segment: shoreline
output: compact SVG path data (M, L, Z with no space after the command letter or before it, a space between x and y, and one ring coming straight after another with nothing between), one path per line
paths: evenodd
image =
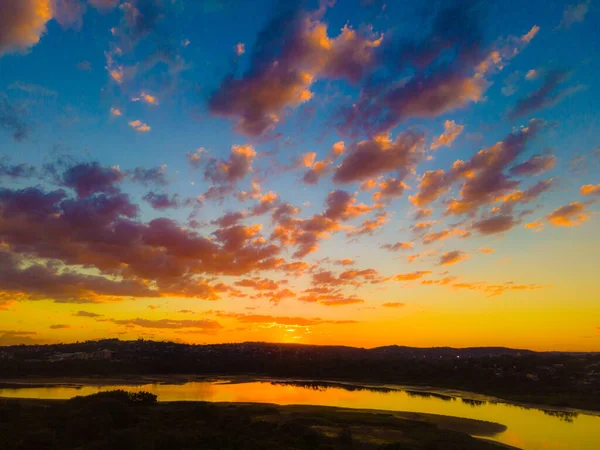
M176 374L174 375L144 375L109 377L32 377L17 379L0 379L0 389L50 388L55 387L80 388L84 386L140 386L150 384L181 385L190 382L210 382L224 384L239 384L255 382L296 383L320 383L334 387L342 385L361 388L388 389L396 391L415 392L471 400L487 402L495 404L503 404L532 409L580 414L600 417L600 411L589 410L567 407L561 407L542 404L513 401L490 395L450 388L441 388L432 386L412 385L399 385L379 382L291 378L268 377L249 375L196 375Z
M247 402L206 402L221 406L267 406L276 408L282 414L292 414L296 413L315 414L331 413L336 414L371 414L377 416L385 415L402 420L425 423L436 426L439 430L446 430L468 434L474 438L494 445L500 448L516 450L522 450L497 441L493 438L506 431L507 427L502 424L495 422L437 414L402 411L393 411L377 409L339 407L335 406L309 405L300 405L296 404L286 405L281 405L273 403ZM8 398L0 397L0 403L41 404L53 404L67 402L67 399L42 399L20 398ZM206 403L202 401L164 401L157 404L167 408L181 404Z

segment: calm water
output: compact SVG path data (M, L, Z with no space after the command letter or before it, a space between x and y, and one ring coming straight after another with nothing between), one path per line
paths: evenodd
M385 392L361 391L350 391L335 387L317 390L305 387L256 382L229 384L221 382L190 382L183 384L153 384L117 386L47 387L40 388L0 389L0 396L20 398L65 399L78 395L86 395L111 389L144 390L156 394L161 401L263 402L281 404L303 404L431 413L490 421L506 425L508 430L494 437L498 441L528 450L600 450L600 417L582 414L572 417L557 417L536 409L528 409L513 405L488 403L474 406L458 398L443 399L433 396L416 395L402 391Z

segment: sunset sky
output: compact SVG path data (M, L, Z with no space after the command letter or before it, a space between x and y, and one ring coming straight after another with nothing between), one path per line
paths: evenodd
M351 0L301 2L262 0L0 0L0 344L71 342L104 338L170 340L191 343L264 341L363 346L504 346L542 350L600 350L600 114L599 5L593 2L529 1L515 2Z

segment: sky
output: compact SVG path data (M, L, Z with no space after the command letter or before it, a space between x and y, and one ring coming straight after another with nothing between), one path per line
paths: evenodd
M598 58L600 7L595 2L528 1L515 8L511 2L339 0L317 1L227 0L0 0L0 345L72 342L106 338L167 340L190 343L261 341L360 346L504 346L537 350L600 351L599 217L600 181L600 62Z

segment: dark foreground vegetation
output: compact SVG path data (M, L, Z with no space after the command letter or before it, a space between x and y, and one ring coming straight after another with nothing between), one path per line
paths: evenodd
M139 341L121 341L114 339L73 344L4 347L0 352L0 372L3 378L44 377L75 377L80 376L117 377L121 376L182 374L225 375L248 374L260 376L419 385L458 389L493 395L510 401L593 410L600 410L600 353L540 353L502 348L479 348L465 349L437 348L423 349L394 346L366 349L348 347L253 343L209 345L190 345L165 342Z
M396 418L391 414L378 414L331 408L291 407L251 404L231 404L198 402L156 403L156 397L148 393L130 393L123 391L111 391L84 397L78 397L65 401L33 401L0 399L0 448L4 450L108 450L261 449L298 449L463 450L498 450L498 445L475 439L458 431L440 430L433 424Z

